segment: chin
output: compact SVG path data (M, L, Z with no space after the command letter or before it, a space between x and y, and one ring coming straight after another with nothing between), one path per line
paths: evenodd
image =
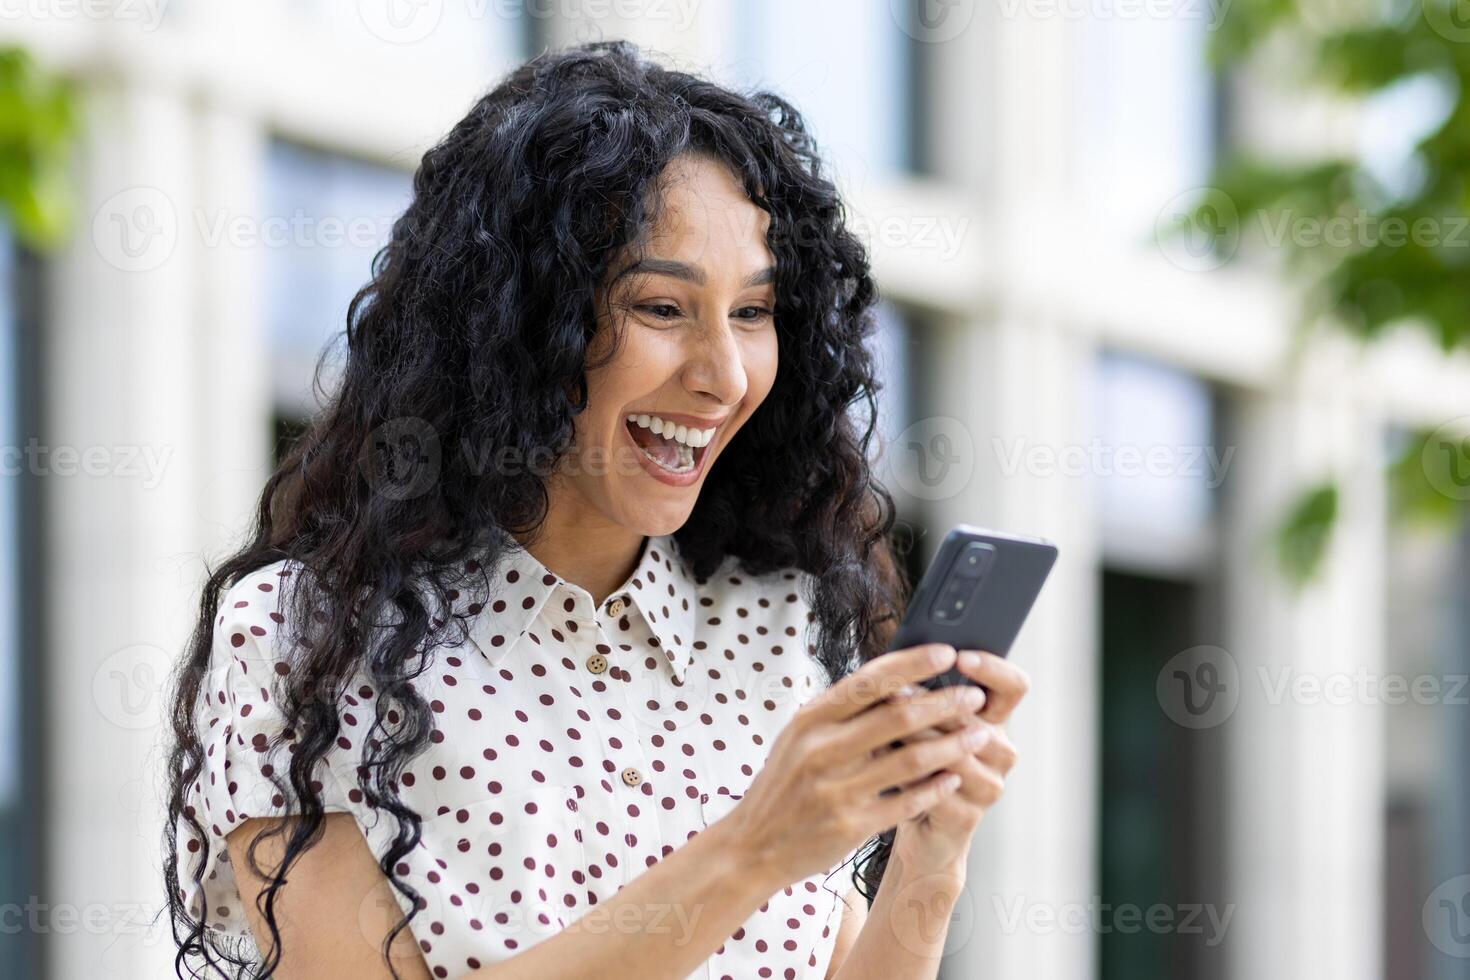
M643 535L655 537L674 533L686 523L692 511L692 506L653 506L646 503L622 509L625 515L624 519L620 521L622 525Z

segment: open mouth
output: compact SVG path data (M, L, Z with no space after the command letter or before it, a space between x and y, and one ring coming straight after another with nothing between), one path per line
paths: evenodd
M686 474L698 469L708 445L713 441L717 426L706 429L692 428L666 421L655 415L626 415L625 423L635 443L651 461L672 474Z

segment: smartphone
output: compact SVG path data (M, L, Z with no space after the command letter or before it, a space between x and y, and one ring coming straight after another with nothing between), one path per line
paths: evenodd
M1043 539L1008 535L960 523L948 531L908 605L904 618L889 646L890 650L935 642L948 644L957 650L974 649L1007 656L1058 555L1057 546ZM931 689L975 682L954 668L921 682Z

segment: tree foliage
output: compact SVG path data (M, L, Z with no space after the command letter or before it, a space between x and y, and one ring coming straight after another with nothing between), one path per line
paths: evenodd
M72 225L74 208L68 157L78 123L71 84L42 70L25 51L13 48L0 50L0 208L19 241L38 252L58 245Z
M1403 325L1425 331L1444 352L1470 349L1470 20L1460 10L1462 0L1425 0L1360 3L1346 0L1232 0L1210 38L1209 56L1219 70L1237 67L1262 54L1294 67L1290 85L1366 100L1412 84L1444 108L1387 174L1360 155L1286 161L1238 151L1223 156L1210 183L1234 207L1191 215L1248 253L1264 239L1283 271L1302 290L1302 324L1327 320L1368 342ZM1396 519L1458 524L1468 511L1460 495L1446 493L1432 454L1420 452L1432 434L1423 430L1403 439L1388 474ZM1337 517L1335 484L1330 482L1305 488L1280 522L1277 547L1280 568L1299 584L1315 576Z

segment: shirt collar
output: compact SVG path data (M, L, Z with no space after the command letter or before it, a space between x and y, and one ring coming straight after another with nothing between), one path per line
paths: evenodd
M488 572L492 597L488 611L471 605L462 611L475 618L470 625L470 637L488 657L520 640L545 607L549 623L559 629L593 629L592 597L584 588L554 574L514 539L508 536L500 564ZM700 585L705 581L694 576L679 555L672 535L647 536L637 565L624 582L603 601L604 608L621 596L627 606L622 617L634 614L634 608L645 621L657 647L663 650L677 682L681 683L695 651L694 638Z

